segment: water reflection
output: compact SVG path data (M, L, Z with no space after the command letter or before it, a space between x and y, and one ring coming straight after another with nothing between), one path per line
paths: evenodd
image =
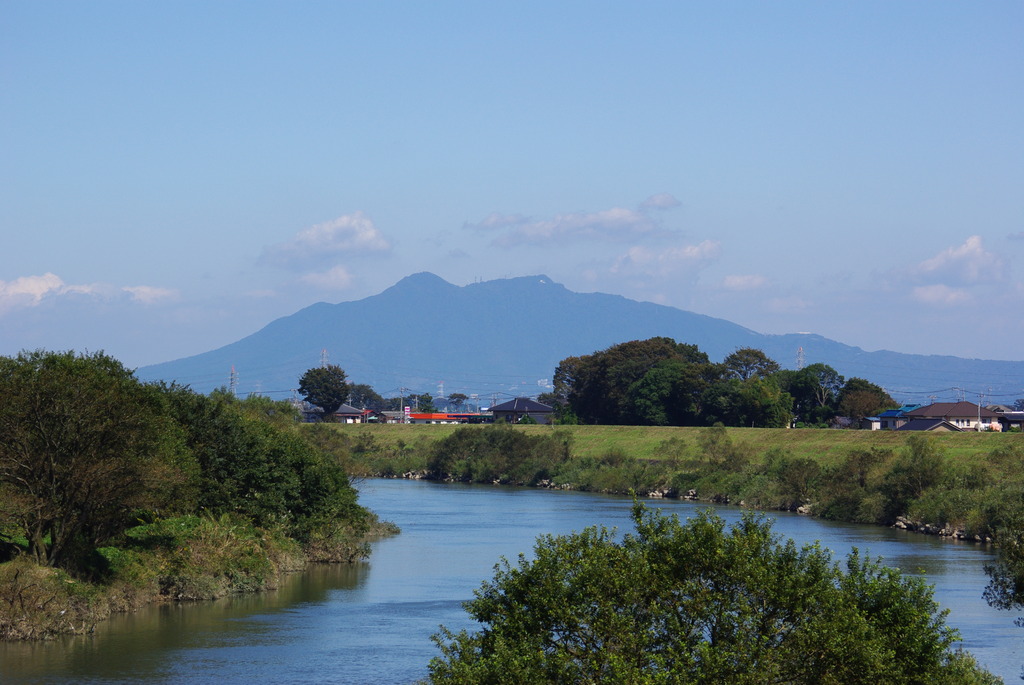
M531 552L537 534L569 532L598 524L630 530L630 499L588 494L370 479L361 485L361 501L404 529L402 535L375 543L370 563L353 566L321 566L290 578L275 592L229 598L217 602L155 607L99 625L96 634L44 644L0 644L0 681L62 683L185 682L412 683L426 675L426 664L437 651L429 639L441 623L454 629L473 628L461 607L483 580L490 578L497 559ZM965 647L1009 682L1015 681L1023 659L1020 652L1024 631L1013 626L1011 614L992 611L980 597L986 581L981 567L992 555L983 547L868 526L829 524L793 515L774 515L776 532L801 544L819 540L840 559L853 546L909 573L922 573L936 585L939 602L953 610L950 622L962 630ZM654 500L648 504L687 517L698 507L688 502ZM718 509L728 521L742 516L736 508Z
M68 637L48 642L0 643L0 680L6 683L19 679L32 682L95 682L164 681L174 674L182 651L218 649L245 643L257 646L281 641L273 618L283 612L293 612L305 606L321 606L330 602L332 593L357 589L368 572L368 565L325 565L315 565L303 573L286 576L278 589L261 594L237 595L210 602L173 603L150 606L132 614L117 615L97 625L94 634Z

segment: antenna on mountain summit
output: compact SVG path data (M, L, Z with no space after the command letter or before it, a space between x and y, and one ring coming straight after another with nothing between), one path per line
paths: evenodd
M320 364L321 368L326 368L328 365L328 353L326 348L322 348L321 353L321 357Z

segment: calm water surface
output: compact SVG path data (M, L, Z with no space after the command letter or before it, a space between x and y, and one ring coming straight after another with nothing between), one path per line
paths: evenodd
M258 683L412 683L426 676L426 662L438 652L429 639L440 623L454 629L472 628L460 605L484 579L490 578L498 557L529 553L538 533L567 533L596 523L628 531L631 501L624 497L479 486L442 485L417 481L371 480L361 483L361 502L402 527L402 535L375 543L370 562L353 566L324 566L290 577L278 591L205 603L154 607L100 624L95 634L39 644L0 644L0 683ZM1008 682L1017 682L1024 659L1024 629L1014 627L1011 614L990 609L980 596L987 580L981 567L992 557L983 547L874 527L828 524L796 515L774 515L776 532L802 543L819 540L839 558L855 546L908 573L924 573L936 587L936 599L952 611L949 622L962 630L963 646ZM652 500L650 504L687 517L699 507L687 502ZM728 521L740 517L739 509L718 508Z

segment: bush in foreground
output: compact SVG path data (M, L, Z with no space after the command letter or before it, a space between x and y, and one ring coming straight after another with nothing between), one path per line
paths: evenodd
M815 544L798 549L792 541L781 542L762 519L749 515L727 531L723 520L708 512L687 523L648 511L640 504L634 506L636 532L616 542L612 532L598 527L565 536L543 536L538 540L533 561L521 556L517 564L503 563L466 606L470 615L484 626L477 632L452 633L444 629L434 638L443 654L430 662L430 679L437 683L582 683L605 682L652 683L992 683L1000 681L976 666L972 658L951 648L958 636L932 598L932 591L921 579L909 578L853 552L842 567Z

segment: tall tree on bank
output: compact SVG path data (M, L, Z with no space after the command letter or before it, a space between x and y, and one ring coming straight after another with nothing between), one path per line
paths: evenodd
M102 353L84 354L35 351L20 353L16 358L0 357L0 501L0 517L20 528L28 541L30 554L41 564L66 567L83 550L93 549L135 523L131 515L137 510L171 503L175 496L175 484L183 480L180 469L186 460L184 448L169 419L163 415L161 394L155 387L143 385L120 362Z
M346 373L337 365L329 364L324 366L312 368L306 371L300 379L298 390L304 400L320 408L323 412L325 419L333 415L348 398L350 391L350 387L346 380Z

